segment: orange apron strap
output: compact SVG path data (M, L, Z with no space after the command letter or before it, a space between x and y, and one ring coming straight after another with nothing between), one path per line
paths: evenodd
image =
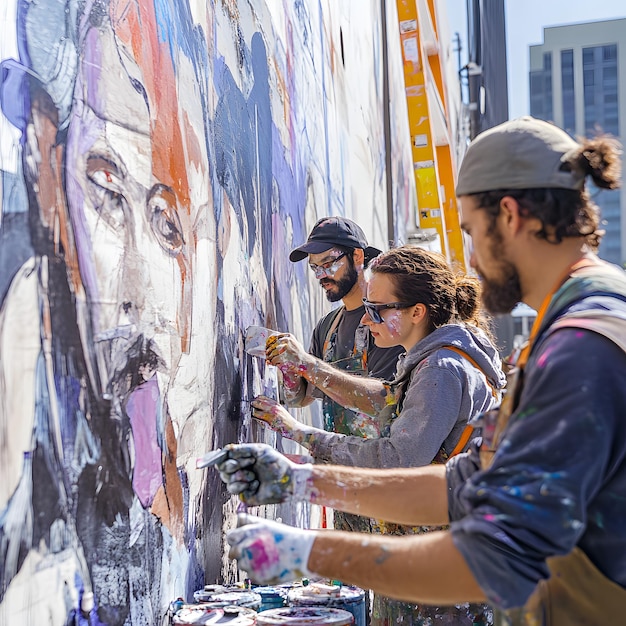
M448 345L444 348L452 351L457 353L463 357L467 360L478 370L484 375L488 386L489 386L494 397L498 397L498 393L496 389L482 369L473 358L461 349L451 345Z
M471 357L465 352L455 346L447 345L445 348L457 353L467 360L478 370L484 375L488 386L491 390L493 397L497 397L498 393L496 389L484 372L473 358ZM468 424L465 428L457 444L453 450L447 457L450 458L462 452L474 431L474 427Z
M462 452L469 440L474 430L472 426L468 424L465 428L457 444L454 449L448 457L448 459Z

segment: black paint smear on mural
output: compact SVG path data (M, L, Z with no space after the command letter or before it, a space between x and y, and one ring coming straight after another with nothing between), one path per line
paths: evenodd
M132 527L128 507L121 506L111 524L104 521L100 507L106 502L92 498L98 478L96 471L83 472L79 489L87 496L79 499L80 505L77 516L77 527L89 566L97 600L99 620L107 624L124 624L130 614L130 598L145 605L159 606L163 543L160 521L148 512L135 508L135 515L143 515L141 530L136 536Z
M33 546L38 546L43 542L49 549L52 545L50 534L51 524L57 520L67 521L66 512L61 505L62 500L59 489L58 474L54 468L54 459L50 459L46 448L40 445L36 445L30 456L25 457L20 483L10 500L0 523L0 602L4 599L4 595L12 579L19 571ZM60 536L53 549L58 552L70 546L67 537ZM12 560L7 557L9 553L17 554L14 566ZM28 512L32 513L32 527L28 522ZM32 506L33 502L37 502L37 507Z
M49 281L48 296L50 308L55 370L59 379L66 377L72 380L85 381L82 404L77 397L74 401L74 408L88 418L91 433L99 444L100 454L95 464L86 466L82 473L78 489L78 499L94 498L97 518L112 526L116 515L127 512L133 502L133 491L131 481L131 464L129 453L130 423L124 413L116 415L111 401L101 397L97 398L93 395L92 385L87 384L87 370L76 317L76 304L67 282L67 270L65 264L58 259L50 258L48 262ZM129 372L148 359L136 344L142 344L139 338L134 346L135 354L131 353L125 369L117 375L117 380L122 381L126 395L143 381L136 370L134 376ZM90 484L86 490L81 483ZM121 403L121 397L117 394L116 399ZM92 473L97 477L93 482Z
M214 438L212 448L216 449L230 443L239 441L239 433L241 421L241 402L244 396L244 389L239 368L235 363L235 357L238 353L238 339L229 333L217 333L217 342L215 350L214 377L214 424L213 428ZM224 549L222 541L223 519L223 506L231 498L220 479L207 472L204 493L201 499L201 512L197 532L202 543L204 553L208 558L205 564L204 585L222 582L222 556ZM217 302L217 318L223 322L224 318L224 307L222 301Z
M251 75L253 84L247 97L240 91L228 67L222 65L218 83L219 97L213 127L213 137L215 148L215 173L218 183L225 191L236 215L238 227L246 243L246 252L251 258L256 244L260 238L264 270L270 285L272 270L272 125L269 84L269 72L265 45L260 33L253 34L250 51L246 47L244 37L238 35L238 56L242 71ZM246 357L241 350L241 337L227 332L217 332L214 372L214 440L211 447L216 448L241 440L242 406L252 388L252 368L244 366ZM223 581L222 558L224 547L222 543L223 507L230 497L222 483L208 474L198 517L203 527L197 530L207 561L205 565L205 584ZM235 306L235 320L225 320L224 303L218 299L216 314L218 327L225 329L227 325L240 330L242 322ZM224 272L223 259L218 256L217 263L218 277Z
M207 476L203 496L199 501L196 516L199 525L196 530L197 538L201 543L203 553L207 556L204 566L204 570L196 580L196 587L191 592L200 589L206 584L223 583L222 556L224 551L223 536L223 506L229 497L222 487L222 483L214 478Z

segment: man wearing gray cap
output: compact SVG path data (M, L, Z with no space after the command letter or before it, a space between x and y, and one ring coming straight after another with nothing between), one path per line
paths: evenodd
M232 555L254 580L271 581L305 573L340 579L403 600L442 605L487 600L498 609L496 623L561 626L621 623L626 602L626 278L623 270L600 260L595 253L601 237L599 214L585 185L589 177L597 188L612 189L619 185L620 153L616 142L606 136L576 142L556 126L528 117L502 124L478 136L469 147L460 169L457 192L461 202L462 224L475 244L470 262L482 278L485 303L494 312L510 311L520 300L539 311L528 342L512 366L505 398L500 408L482 416L483 439L467 453L453 458L444 466L378 471L330 466L295 466L272 450L261 446L233 446L219 469L230 490L251 503L278 501L290 496L404 524L450 524L449 530L408 537L368 537L292 528L264 520L246 519L228 536Z

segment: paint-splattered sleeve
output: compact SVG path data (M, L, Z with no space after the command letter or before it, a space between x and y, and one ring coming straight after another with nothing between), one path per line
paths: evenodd
M388 436L373 439L329 433L317 434L310 448L316 460L359 467L382 468L423 466L431 462L446 439L457 425L463 400L463 386L459 372L443 366L424 364L414 370L404 400L403 408L398 418L393 422ZM464 423L459 423L459 437L464 427Z
M626 554L626 508L617 504L614 496L626 489L626 428L623 417L626 413L626 355L610 341L593 333L568 328L554 333L538 346L526 369L526 379L518 409L513 415L491 467L487 471L473 470L471 454L454 462L447 468L453 539L489 600L501 608L523 606L540 579L547 576L546 557L567 554L578 544L604 573L617 581L626 580L626 563L616 563L615 554Z

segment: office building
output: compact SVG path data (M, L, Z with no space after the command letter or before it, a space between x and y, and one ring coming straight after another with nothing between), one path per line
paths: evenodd
M609 133L621 139L623 145L626 138L626 19L616 19L544 28L544 43L530 47L530 112L533 116L553 122L567 130L573 136L593 136L599 132ZM623 266L626 261L626 189L611 191L591 189L595 200L602 210L603 224L606 233L600 248L600 257Z

